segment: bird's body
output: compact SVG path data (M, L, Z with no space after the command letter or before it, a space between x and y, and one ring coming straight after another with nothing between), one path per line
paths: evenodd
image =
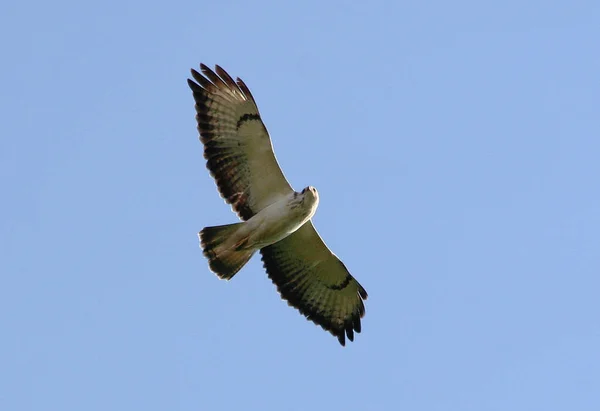
M235 230L230 232L227 238L220 244L212 249L211 259L218 259L232 252L255 251L271 245L283 239L294 232L310 219L314 214L318 205L318 193L313 187L309 187L301 193L295 192L281 198L263 209L246 221L232 225L222 226L227 227L236 226ZM230 279L236 272L228 272L226 276ZM203 237L203 230L200 234L201 242Z
M196 101L197 121L208 169L215 180L221 194L244 221L226 225L206 227L199 233L202 248L211 268L221 279L231 279L248 261L256 251L260 251L265 269L283 298L308 318L333 334L343 346L346 338L352 341L355 333L361 331L361 319L365 311L363 301L368 297L365 289L352 277L343 263L326 246L310 221L319 203L317 190L310 186L299 192L294 191L277 164L268 133L263 123L254 99L248 88L241 79L234 80L220 67L216 65L216 73L201 64L201 74L192 69L192 75L196 81L187 80Z

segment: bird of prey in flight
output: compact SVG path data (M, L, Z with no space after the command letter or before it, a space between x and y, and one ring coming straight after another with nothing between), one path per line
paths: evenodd
M219 278L229 280L259 251L267 273L284 299L306 317L334 335L343 347L347 338L353 342L355 332L361 332L361 320L365 312L364 302L367 298L367 292L353 277L340 259L330 251L317 232L311 221L319 202L318 191L310 185L297 193L286 179L276 159L269 134L262 120L256 103L249 89L241 79L234 80L227 72L217 65L214 71L201 63L201 72L191 69L193 80L187 79L195 101L196 118L207 167L214 179L221 195L243 221L237 223L203 228L199 234L201 247L211 269Z

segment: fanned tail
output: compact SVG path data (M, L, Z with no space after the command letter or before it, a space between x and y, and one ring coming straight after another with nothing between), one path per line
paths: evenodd
M230 238L244 222L226 225L206 227L199 232L199 236L203 253L208 258L210 268L219 278L229 280L248 262L256 250L252 249L245 249L239 246L228 249L223 249L222 245Z

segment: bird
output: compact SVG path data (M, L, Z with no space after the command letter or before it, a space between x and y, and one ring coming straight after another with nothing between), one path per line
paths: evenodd
M200 72L191 68L192 79L187 80L195 102L197 128L208 170L215 181L220 194L242 221L225 225L204 227L198 234L203 255L207 258L209 267L220 279L231 280L256 252L260 253L265 271L284 300L308 319L332 334L344 347L347 339L354 342L354 333L361 333L361 320L365 314L364 300L368 297L366 290L350 273L343 262L328 248L316 230L311 220L319 203L319 194L314 186L307 186L297 193L286 179L275 156L270 136L263 122L255 100L248 87L239 77L235 80L217 64L214 71L204 64L200 64Z

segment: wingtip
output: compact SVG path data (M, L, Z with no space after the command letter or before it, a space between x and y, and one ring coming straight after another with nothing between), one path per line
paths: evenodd
M354 325L354 331L357 333L361 333L362 328L361 323L361 322L360 318L357 318Z
M241 78L237 77L236 80L237 85L247 98L252 101L256 104L255 100L253 96L248 87Z
M211 68L204 64L201 64L200 66L201 70L208 78L212 80L213 77L217 76L214 70L211 69ZM219 67L218 65L214 67Z
M217 73L221 71L223 72L225 71L220 65L216 64L215 66L215 70Z
M194 84L195 88L206 88L210 86L211 84L201 73L196 70L192 68L191 73L192 77L195 81L188 79L188 84ZM189 82L192 81L192 83Z
M354 340L354 331L352 327L353 326L349 326L346 330L346 334L349 341L353 342Z
M190 88L190 89L194 90L199 87L198 86L197 83L196 83L192 80L188 78L187 81L187 83Z
M368 294L364 288L359 284L359 294L363 300L367 300L368 296Z

